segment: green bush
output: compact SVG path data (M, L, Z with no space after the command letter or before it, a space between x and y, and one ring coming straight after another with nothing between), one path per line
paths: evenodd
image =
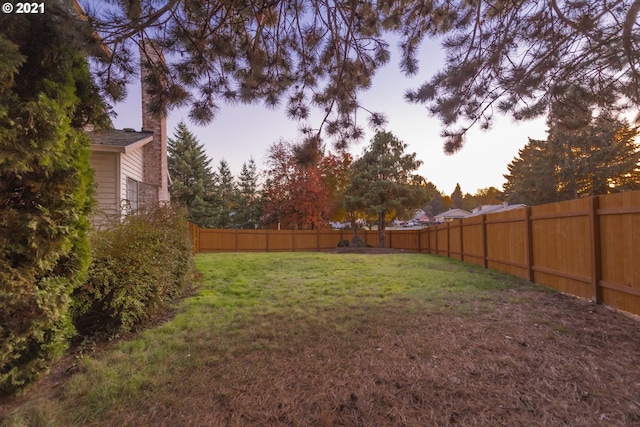
M0 396L14 393L49 369L50 365L63 354L74 331L69 313L70 296L74 289L83 283L89 260L88 232L90 228L88 217L93 205L93 172L89 165L89 139L74 124L84 103L78 91L79 84L90 87L91 81L84 58L76 51L65 47L45 17L17 17L5 20L0 17L0 73Z
M113 334L130 331L145 324L156 311L165 307L188 288L193 270L193 246L184 213L169 207L162 207L138 216L131 216L107 229L96 231L92 237L92 260L87 281L74 292L74 322L79 333L83 335L104 334Z

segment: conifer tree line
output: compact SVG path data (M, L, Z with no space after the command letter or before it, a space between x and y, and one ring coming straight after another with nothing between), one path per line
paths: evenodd
M355 159L346 151L334 153L323 148L311 153L306 150L312 149L304 142L277 141L268 148L263 172L259 170L253 157L243 164L239 175L234 177L226 160L222 159L214 166L205 149L182 120L169 140L168 149L172 200L188 208L191 222L205 228L231 228L252 229L256 228L311 229L330 227L331 222L363 223L384 225L397 218L410 219L416 210L422 209L431 217L455 207L471 210L479 205L502 203L503 193L494 187L479 190L476 194L463 194L459 184L451 195L445 195L433 184L415 173L421 162L414 153L405 153L407 146L390 132L378 131L361 157Z
M413 174L421 162L412 154L403 153L407 146L389 132L378 132L372 142L371 152L367 152L354 162L351 155L344 151L337 154L320 150L315 153L304 152L310 148L305 142L294 143L282 140L272 144L268 151L264 173L259 173L253 157L243 164L239 175L234 177L227 162L222 158L214 168L202 145L184 123L180 122L168 144L168 161L172 184L170 188L172 200L186 207L192 222L202 227L251 229L255 228L308 229L327 228L332 221L354 221L358 219L382 220L384 230L384 218L410 214L411 209L418 208L426 192L421 184L424 180ZM385 194L381 199L377 194Z
M211 161L206 154L204 148L182 120L177 126L173 138L168 138L168 166L171 179L170 191L172 200L187 208L191 222L201 227L212 228L256 228L260 220L260 208L261 196L259 192L259 177L257 167L253 157L243 164L241 172L237 179L233 176L227 162L222 158L216 167L212 167Z
M269 146L264 172L259 173L253 157L244 163L239 177L233 177L229 165L223 158L214 169L203 148L182 121L177 127L174 137L169 139L169 166L172 179L172 199L187 207L194 223L206 228L262 228L311 229L328 227L331 222L364 222L384 225L394 219L409 219L418 208L432 218L449 209L456 208L471 211L483 205L492 205L504 203L534 205L603 194L640 189L640 146L636 140L639 129L605 111L577 130L569 130L557 124L549 129L547 141L530 140L507 167L506 181L502 190L492 187L477 190L475 194L463 193L459 183L449 196L423 177L413 174L422 162L403 151L408 147L391 133L378 131L361 158L354 159L347 151L331 152L303 141L296 143L281 140ZM389 173L382 170L385 162L389 163Z

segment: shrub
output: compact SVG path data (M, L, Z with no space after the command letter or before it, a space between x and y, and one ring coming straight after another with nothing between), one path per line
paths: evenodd
M188 288L193 270L193 247L184 213L169 207L162 207L138 216L128 216L124 221L104 230L96 231L92 237L92 262L89 268L89 276L85 284L74 292L74 322L79 333L83 335L102 334L113 334L130 331L146 323L156 311L165 307Z
M0 396L14 393L46 371L67 347L73 329L69 314L70 294L83 282L89 261L88 231L90 227L88 218L92 205L93 173L89 166L89 139L73 124L84 104L78 93L78 85L92 82L84 60L78 53L66 48L50 25L51 18L35 17L29 19L18 17L5 21L0 26L6 38L0 36L0 152Z

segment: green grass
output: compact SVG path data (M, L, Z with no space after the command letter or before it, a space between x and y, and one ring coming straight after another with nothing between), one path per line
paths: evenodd
M513 277L443 258L419 254L376 255L312 253L264 253L203 254L196 257L196 266L203 276L199 291L182 303L174 319L158 327L142 332L134 339L119 343L102 354L78 360L79 371L61 389L30 400L4 421L8 425L82 425L144 424L135 414L152 412L157 407L173 407L184 404L184 398L195 398L211 389L211 384L227 381L243 369L244 357L259 352L279 352L290 354L300 351L310 344L370 329L370 325L386 322L385 327L403 329L403 316L431 311L454 310L459 313L488 310L496 303L495 291L533 287ZM335 340L335 346L351 346L358 337L345 341ZM128 424L127 417L135 417Z

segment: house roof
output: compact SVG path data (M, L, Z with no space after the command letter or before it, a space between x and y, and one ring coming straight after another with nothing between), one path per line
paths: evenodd
M499 205L483 205L475 209L472 213L468 215L469 217L493 213L508 211L520 208L527 206L523 204L515 204L511 205L505 204L501 204Z
M154 133L145 131L139 132L129 129L124 130L105 130L86 132L92 142L91 150L98 152L117 152L126 153L134 149L142 146L152 141Z
M436 218L442 218L446 219L451 218L453 219L462 218L469 216L470 212L467 211L462 209L456 208L452 209L450 209L447 211L436 215Z

